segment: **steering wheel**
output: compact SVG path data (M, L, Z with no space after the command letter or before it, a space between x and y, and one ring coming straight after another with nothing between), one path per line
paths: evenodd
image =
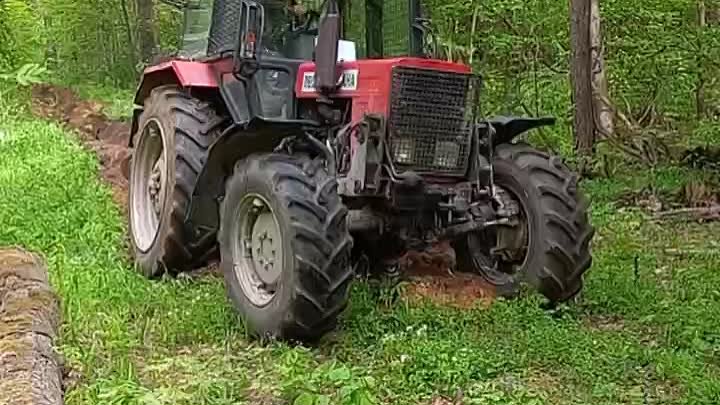
M318 35L318 28L310 28L313 22L319 21L321 15L318 11L312 10L308 10L305 14L305 21L300 25L294 28L291 28L290 33L292 34L307 33L313 35Z

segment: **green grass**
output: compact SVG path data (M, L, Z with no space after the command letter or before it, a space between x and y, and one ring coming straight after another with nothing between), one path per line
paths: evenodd
M0 104L0 245L21 245L45 255L54 284L63 300L64 320L59 348L79 377L67 395L67 404L255 404L259 403L338 404L430 404L436 395L463 396L465 404L720 404L720 252L718 245L719 224L654 224L637 209L621 209L612 202L620 192L652 183L671 190L692 174L679 169L665 169L585 184L594 201L593 218L599 228L595 248L595 263L579 303L551 314L540 309L537 296L496 303L490 308L464 310L401 302L389 307L380 302L377 289L359 283L354 289L351 304L338 331L317 348L292 347L277 343L262 345L249 339L225 297L222 283L217 279L148 281L133 273L126 252L124 221L108 190L97 178L98 162L57 126L31 119L9 102L22 103L22 99ZM692 252L681 256L668 249Z

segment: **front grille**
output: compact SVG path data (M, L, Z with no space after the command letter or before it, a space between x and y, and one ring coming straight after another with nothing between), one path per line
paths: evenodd
M467 169L471 145L472 100L470 96L473 87L474 77L470 74L455 73L413 68L397 67L393 69L392 84L391 107L388 123L391 155L395 166L400 170L411 170L424 174L464 175Z

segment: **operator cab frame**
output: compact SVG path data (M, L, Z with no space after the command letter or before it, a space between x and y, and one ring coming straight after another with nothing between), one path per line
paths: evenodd
M234 122L238 124L245 123L254 117L278 120L309 119L294 92L298 78L298 69L302 63L314 60L320 18L321 0L305 0L306 12L301 18L289 11L295 1L277 0L187 0L182 8L184 23L181 48L177 55L180 59L193 60L212 63L217 74L220 91ZM351 2L346 0L338 2L343 18L340 25L341 38L350 37L350 41L343 41L342 51L350 50L351 56L347 54L339 55L339 59L352 60L359 56L370 59L392 56L427 56L422 54L424 34L419 0L364 0ZM233 65L226 62L232 56ZM368 23L379 20L380 24ZM263 32L257 37L254 32Z

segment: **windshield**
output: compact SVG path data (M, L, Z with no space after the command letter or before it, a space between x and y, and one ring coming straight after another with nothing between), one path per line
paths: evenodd
M207 54L213 4L213 0L200 0L194 2L185 9L184 20L184 30L182 40L182 44L180 52L180 56L191 58L203 57Z
M270 52L280 54L285 57L299 59L307 59L312 57L316 32L318 11L322 4L321 0L266 0L262 2L265 9L265 15L264 48Z
M241 0L194 0L185 9L185 21L182 41L181 56L192 58L199 58L224 50L233 49L236 45L238 25L240 21ZM292 58L308 58L312 56L310 48L314 47L314 39L313 30L316 26L318 12L323 0L260 0L265 10L265 25L262 38L264 51Z

